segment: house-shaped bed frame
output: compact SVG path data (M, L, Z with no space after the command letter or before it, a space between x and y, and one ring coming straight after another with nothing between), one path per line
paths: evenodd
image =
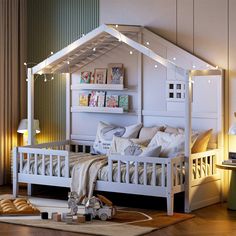
M221 185L220 175L215 168L215 163L221 160L223 152L223 97L222 93L223 85L223 72L220 68L212 66L200 59L192 55L146 29L138 26L102 25L85 35L32 68L28 68L28 146L15 148L14 153L13 170L13 193L16 197L18 189L18 183L23 182L28 183L28 193L31 194L30 184L41 184L70 187L70 180L68 167L69 159L69 152L65 150L57 150L49 149L55 146L72 145L88 145L91 143L87 140L81 140L81 137L72 134L71 103L71 75L85 66L95 61L102 56L123 44L136 51L138 55L138 80L141 84L143 73L142 69L143 57L151 58L155 63L159 64L176 73L182 78L185 84L185 89L184 110L181 114L184 119L185 137L185 157L165 158L144 158L138 159L133 157L115 156L109 157L109 168L108 181L98 181L96 186L97 190L139 194L154 196L167 197L167 202L168 214L173 214L173 198L175 193L185 191L185 211L187 212L220 201ZM66 137L67 141L44 144L33 145L34 93L34 78L36 74L56 74L58 73L65 73L67 82L67 97L66 106L67 112ZM192 90L193 78L201 80L201 77L210 78L217 80L217 90L217 112L213 114L207 113L206 118L214 118L217 125L215 132L217 135L217 146L213 146L213 149L202 153L191 154L192 111ZM29 167L30 160L34 159L36 169L39 155L43 158L42 162L44 165L44 159L46 155L50 156L50 165L52 165L52 160L55 156L60 166L61 158L64 158L67 169L63 178L59 170L57 177L52 175L52 171L46 176L44 166L42 175L22 172L23 165L23 161L27 162ZM126 177L126 183L116 182L112 181L112 166L113 162L118 162L118 171L122 161L126 162L127 173L129 169L129 161L135 161L135 172L139 163L144 164L144 184L139 184L137 178L133 184L129 183L129 173ZM173 58L162 57L154 50L150 49L148 45L143 42L144 35L154 38L160 43L176 51L179 58L184 57L191 62L191 64L179 63ZM156 178L155 169L156 165L161 165L162 171L162 182L160 186L151 186L147 184L146 169L148 163L153 165L152 179ZM142 86L138 87L138 119L141 123L145 114L142 110ZM200 174L191 175L194 170ZM171 118L175 119L174 114ZM102 111L106 113L106 109ZM158 114L154 114L158 118ZM176 171L180 168L180 172Z

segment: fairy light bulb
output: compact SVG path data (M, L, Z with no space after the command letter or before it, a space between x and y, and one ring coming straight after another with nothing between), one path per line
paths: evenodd
M67 62L68 66L70 63L68 60Z
M118 28L118 24L116 24L115 27Z
M150 45L150 44L147 40L146 45Z
M193 64L192 68L196 68L195 64L194 66Z
M132 55L133 53L133 51L130 51L129 54Z
M176 61L176 57L173 57L173 60Z
M158 65L156 63L154 67L157 68L158 68Z
M52 56L54 54L52 50L50 53Z
M94 47L93 49L94 53L96 51L96 47Z
M24 62L24 65L27 66L27 64L28 63Z
M54 80L54 77L52 75L51 80Z

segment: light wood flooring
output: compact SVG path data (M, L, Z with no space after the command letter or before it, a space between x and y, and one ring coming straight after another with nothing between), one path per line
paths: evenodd
M218 204L207 207L193 212L196 216L194 218L159 230L152 232L146 235L153 236L203 236L223 236L231 236L236 235L236 211L227 210L227 206L224 202L224 204ZM55 230L41 229L32 227L20 226L9 224L0 223L0 236L64 236L86 235L88 234L83 234L64 232ZM0 194L11 193L11 188L7 186L0 187ZM63 191L60 191L60 193L58 198L63 198ZM25 195L25 189L23 188L21 193ZM44 194L42 192L38 191L40 194ZM152 203L152 199L148 202ZM57 192L53 191L55 193Z

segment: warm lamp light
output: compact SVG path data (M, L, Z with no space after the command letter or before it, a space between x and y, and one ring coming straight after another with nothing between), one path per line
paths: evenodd
M28 132L28 119L22 119L20 123L17 131L18 133L22 133L23 134ZM34 120L33 128L34 130L37 134L40 133L39 122L39 120Z
M24 145L26 145L28 140L28 119L22 119L18 127L18 128L17 132L23 134L23 137ZM36 133L37 134L40 133L39 122L40 121L35 119L33 125L34 137Z

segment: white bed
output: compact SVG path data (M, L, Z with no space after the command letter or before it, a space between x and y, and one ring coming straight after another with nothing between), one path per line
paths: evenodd
M223 147L223 107L222 103L223 79L223 73L221 69L213 67L200 59L186 52L142 27L124 26L114 26L102 25L34 67L28 70L28 146L15 148L13 162L13 195L16 196L18 192L18 183L23 182L29 184L29 194L31 193L30 184L36 184L69 187L71 183L70 172L70 150L78 151L82 147L83 152L91 145L95 137L91 134L98 122L90 112L99 112L96 119L104 117L109 121L124 123L133 123L133 117L137 115L137 121L142 123L146 126L151 126L155 123L167 124L185 127L185 146L184 155L169 158L149 157L137 158L133 156L110 155L105 173L106 178L100 178L96 184L96 190L163 197L167 198L167 213L172 216L174 207L174 194L185 190L185 208L186 212L220 201L221 189L221 178L214 165L222 159ZM81 109L74 105L75 93L80 87L74 83L73 73L80 69L92 63L93 67L97 58L101 58L108 53L112 53L120 44L130 47L137 52L136 58L126 62L129 67L129 73L133 72L133 60L137 66L137 71L130 78L137 78L137 96L133 96L132 107L137 108L137 113L119 114L115 117L114 113L120 113L120 109L92 109L88 109L80 116L85 120L90 118L90 125L86 127L79 117ZM66 129L67 141L33 145L34 93L34 75L43 73L66 73L67 88L66 93L67 97L66 106L67 125ZM178 99L169 99L166 103L167 111L149 110L156 105L148 102L151 98L149 92L154 85L146 83L143 88L143 77L150 77L146 69L150 64L150 59L164 67L169 81L173 81L173 74L185 87L184 97L179 104ZM199 153L191 154L191 135L192 125L201 130L213 128L214 138L210 144L211 150ZM180 60L179 65L167 58L174 56L168 52L166 57L157 54L157 50L152 50L143 45L143 38L147 38L152 42L156 42L158 47L165 47L175 53ZM208 86L203 89L201 82L194 85L199 93L192 93L192 87L193 79L200 80L204 82L211 80L214 90L207 99L200 96L204 93L208 95ZM214 109L196 111L196 108L209 101L215 104ZM42 161L41 172L29 172L30 161L37 170L38 163ZM53 168L53 162L60 166L64 163L63 171ZM90 55L95 44L96 46L96 55ZM195 104L192 113L192 98L197 98ZM48 169L44 166L48 163L45 156L49 156ZM137 35L137 40L133 40L133 35ZM142 166L142 174L137 170ZM196 70L191 70L193 66L193 62ZM76 133L79 129L83 134ZM103 42L109 39L109 44ZM119 51L116 51L116 56L119 56ZM143 94L143 89L148 91ZM122 60L128 60L126 56ZM163 91L165 87L162 82ZM129 171L131 167L133 172ZM116 176L114 180L114 171Z

